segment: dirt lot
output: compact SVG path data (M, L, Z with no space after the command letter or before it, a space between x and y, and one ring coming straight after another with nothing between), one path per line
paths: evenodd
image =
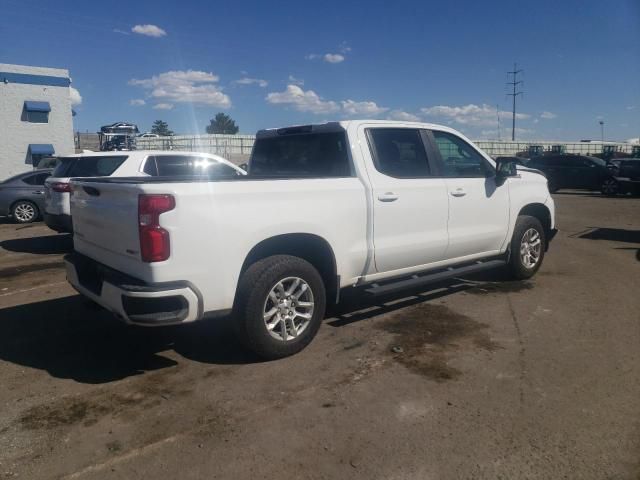
M441 288L349 307L326 321L316 340L301 354L282 361L262 363L240 351L225 320L179 328L145 329L127 327L86 303L66 285L60 259L72 247L69 237L54 235L43 226L0 225L0 478L156 479L273 478L453 479L472 478L545 478L640 479L640 199L613 199L575 193L556 195L559 232L538 275L531 282L502 282L499 274L452 282Z

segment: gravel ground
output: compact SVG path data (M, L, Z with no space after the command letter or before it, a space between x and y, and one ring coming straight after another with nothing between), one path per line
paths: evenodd
M42 225L21 226L0 222L0 450L0 479L77 479L328 478L397 479L527 478L640 479L640 200L569 192L556 195L559 232L538 275L529 282L505 282L500 272L452 282L435 289L365 302L355 296L327 321L310 347L297 356L274 362L259 362L238 347L227 321L212 321L190 326L150 329L127 327L81 299L65 282L60 259L73 246L70 237L54 234Z

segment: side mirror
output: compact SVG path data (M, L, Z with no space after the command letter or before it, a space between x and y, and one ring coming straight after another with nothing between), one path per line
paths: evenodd
M511 160L507 159L497 159L496 162L496 183L501 184L509 177L513 177L517 176L517 167L515 162Z

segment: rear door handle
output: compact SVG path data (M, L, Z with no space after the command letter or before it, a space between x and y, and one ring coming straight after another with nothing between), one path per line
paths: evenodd
M393 193L394 192L387 192L378 196L378 200L382 202L392 202L398 199L399 197L398 195Z
M45 193L44 191L39 190L37 191L33 191L32 194L41 195Z
M466 191L462 188L457 188L457 189L451 192L450 192L452 196L457 197L462 197L466 195Z

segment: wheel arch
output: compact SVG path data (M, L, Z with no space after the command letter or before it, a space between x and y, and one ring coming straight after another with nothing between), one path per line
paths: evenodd
M327 294L327 303L332 303L336 301L339 289L339 281L337 273L337 262L332 248L327 240L315 234L303 233L289 233L275 236L262 240L249 251L242 265L240 273L240 278L248 268L257 261L273 255L291 255L304 259L313 265L320 274L323 280Z
M541 223L544 229L546 245L545 246L545 251L548 247L551 231L551 213L548 207L541 203L530 203L522 207L517 216L528 215L537 218Z

